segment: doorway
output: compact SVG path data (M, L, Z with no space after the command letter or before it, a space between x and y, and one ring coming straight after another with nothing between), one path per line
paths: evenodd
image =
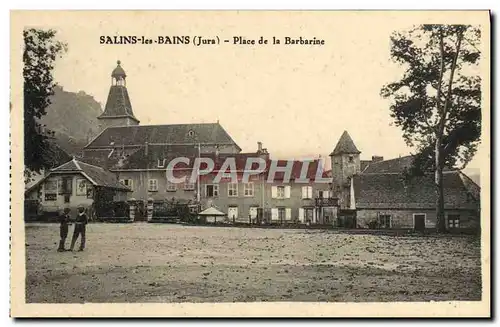
M418 231L424 231L425 229L425 224L426 214L415 214L413 215L414 219L414 229Z

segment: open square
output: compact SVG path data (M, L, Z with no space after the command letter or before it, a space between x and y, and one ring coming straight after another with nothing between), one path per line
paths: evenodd
M479 239L473 236L401 236L358 234L337 231L218 227L195 227L170 224L104 224L95 223L87 225L87 247L84 252L57 252L59 232L57 224L26 224L26 303L185 302L322 301L341 302L433 301L481 300L481 268ZM71 235L74 226L69 226Z

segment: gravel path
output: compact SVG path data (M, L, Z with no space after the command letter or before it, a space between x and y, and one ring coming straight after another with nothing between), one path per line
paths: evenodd
M257 301L417 301L481 300L480 244L476 238L453 236L405 237L345 234L333 231L261 229L218 227L189 227L167 224L136 223L132 224L90 224L87 229L87 249L83 252L56 252L59 233L57 224L28 224L26 228L26 247L27 263L26 296L28 303L138 302L234 302Z

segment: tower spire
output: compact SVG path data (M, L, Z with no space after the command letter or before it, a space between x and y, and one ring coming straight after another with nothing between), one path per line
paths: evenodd
M139 120L134 115L128 92L126 86L126 79L127 75L121 65L121 61L118 59L116 69L115 67L111 74L111 84L107 100L104 111L98 118L100 120L101 130L107 127L114 126L124 126L139 125Z
M344 154L359 154L362 153L358 150L349 134L347 131L344 131L339 140L336 146L330 156Z

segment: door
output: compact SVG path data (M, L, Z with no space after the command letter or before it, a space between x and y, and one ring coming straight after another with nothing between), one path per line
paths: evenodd
M312 223L314 218L313 211L314 211L313 208L305 208L304 211L304 218L306 223Z
M236 220L238 217L238 207L229 207L228 210L228 218L232 221Z
M282 225L286 218L286 213L285 208L278 208L278 219Z
M257 207L250 207L249 211L250 219L251 217L251 222L255 222L255 221L257 217Z
M418 231L424 231L425 229L425 221L426 215L424 214L414 214L414 229Z

